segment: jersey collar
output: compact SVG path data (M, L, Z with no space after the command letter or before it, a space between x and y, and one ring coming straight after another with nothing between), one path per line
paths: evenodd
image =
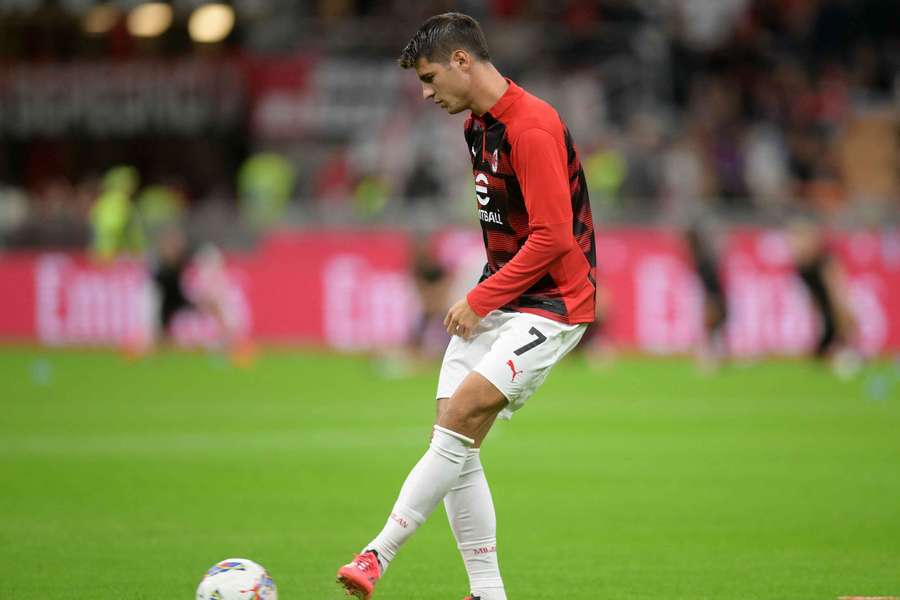
M491 117L497 119L517 100L524 94L524 90L513 82L510 78L505 78L508 84L508 88L501 97L482 117Z

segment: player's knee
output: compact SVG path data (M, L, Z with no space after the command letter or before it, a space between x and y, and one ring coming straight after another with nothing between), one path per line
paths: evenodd
M495 387L482 377L487 386L477 385L462 385L446 403L438 417L438 424L453 430L465 432L471 434L482 429L485 422L493 418L507 403L505 397Z

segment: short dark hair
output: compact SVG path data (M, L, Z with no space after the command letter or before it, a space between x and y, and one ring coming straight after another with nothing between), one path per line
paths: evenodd
M482 30L478 22L470 16L456 12L449 12L430 17L422 24L402 51L398 61L399 65L405 69L414 68L418 59L423 57L432 62L436 57L440 63L448 61L451 53L457 49L464 49L481 61L490 61L487 44Z

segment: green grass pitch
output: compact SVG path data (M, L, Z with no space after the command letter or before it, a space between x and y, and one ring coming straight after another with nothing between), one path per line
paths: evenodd
M333 572L381 528L401 483L426 446L433 410L435 371L400 380L383 380L367 359L282 350L265 351L251 368L237 370L213 355L169 352L130 362L109 351L49 351L10 346L0 350L0 564L4 565L0 598L78 599L189 599L206 568L225 557L244 556L268 567L283 600L340 599ZM713 376L698 376L689 360L628 358L598 372L573 356L555 369L544 386L509 423L498 423L484 444L483 461L497 504L500 560L510 600L549 599L834 599L843 595L900 595L900 366L886 362L870 365L855 379L843 382L821 366L789 361L730 367ZM375 600L460 599L468 592L466 577L441 507L399 555L376 591Z

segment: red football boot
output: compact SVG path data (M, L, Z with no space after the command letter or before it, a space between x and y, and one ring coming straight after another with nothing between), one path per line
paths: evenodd
M343 587L349 596L353 596L360 600L370 600L375 583L381 578L381 569L376 553L370 550L357 555L351 562L341 567L337 573L337 580Z

